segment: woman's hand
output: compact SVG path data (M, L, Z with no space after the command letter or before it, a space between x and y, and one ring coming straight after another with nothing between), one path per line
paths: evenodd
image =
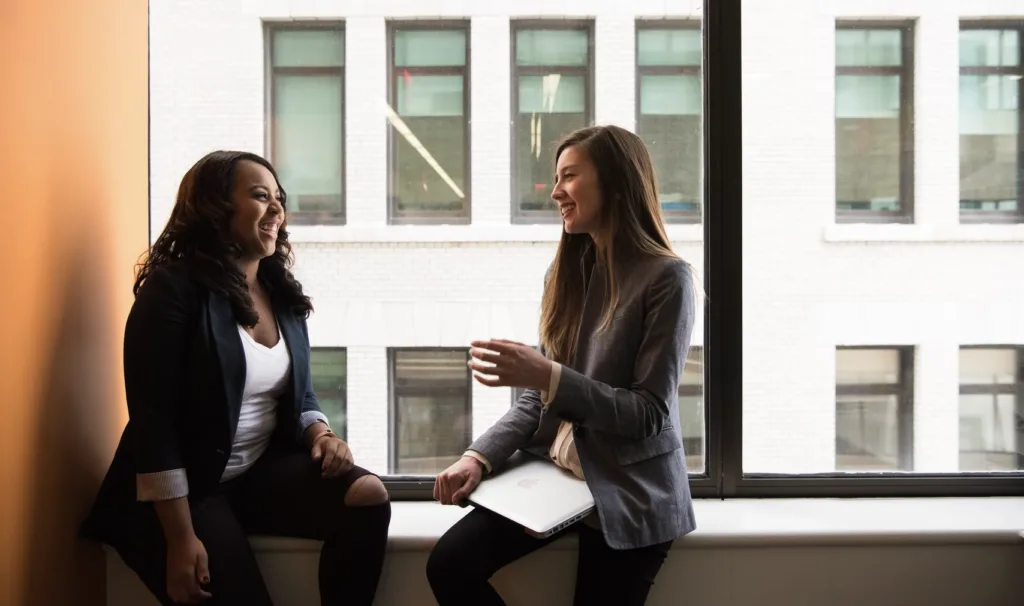
M179 539L167 542L166 567L166 588L168 595L175 604L198 604L211 597L210 593L204 590L204 586L208 587L210 582L207 553L203 544L193 533Z
M444 505L464 505L464 501L472 492L480 482L483 474L483 465L476 459L468 456L464 456L436 477L434 489L434 498Z
M332 432L326 431L314 438L311 450L311 455L313 460L321 463L322 478L339 477L353 468L354 462L351 451L347 443Z
M487 386L504 386L530 388L540 391L548 389L552 371L552 363L536 350L522 343L501 339L485 341L473 341L470 353L471 358L469 365L474 372L474 379Z

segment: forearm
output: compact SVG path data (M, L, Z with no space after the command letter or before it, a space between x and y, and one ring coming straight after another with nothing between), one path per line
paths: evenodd
M558 417L587 427L633 439L642 439L655 436L663 430L670 416L668 401L640 388L631 389L614 388L607 384L590 378L564 366L561 370L557 388L546 404Z
M162 527L166 541L169 544L194 535L194 531L187 497L178 498L153 502L153 506Z

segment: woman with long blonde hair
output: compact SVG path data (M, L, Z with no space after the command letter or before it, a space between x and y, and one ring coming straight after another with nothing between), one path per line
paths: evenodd
M506 339L473 342L470 365L477 380L485 385L519 387L527 390L500 420L471 445L463 457L436 478L435 497L444 504L462 504L485 474L496 472L519 449L543 456L585 480L595 499L595 514L548 538L535 538L511 521L478 507L465 516L440 539L428 559L427 575L439 606L488 606L505 604L488 582L495 571L571 531L579 534L579 561L574 604L642 605L673 541L695 529L677 402L677 391L690 343L696 306L693 268L673 253L663 223L651 157L638 136L614 125L583 128L567 136L555 150L555 185L551 196L560 210L564 229L554 260L545 279L540 322L540 351Z

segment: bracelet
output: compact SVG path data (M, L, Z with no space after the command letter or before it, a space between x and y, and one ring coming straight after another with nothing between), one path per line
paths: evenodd
M319 434L312 440L311 445L315 445L317 442L325 436L331 435L335 435L333 431L329 428Z

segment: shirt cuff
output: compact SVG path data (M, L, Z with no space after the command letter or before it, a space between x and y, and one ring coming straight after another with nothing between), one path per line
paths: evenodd
M473 458L480 462L485 468L488 473L490 473L492 469L490 464L486 457L482 454L476 451L472 450L468 450L462 455Z
M300 414L300 424L303 432L316 422L323 422L329 429L330 427L327 417L322 412L313 410L314 411L307 411Z
M136 474L137 501L158 501L174 499L184 497L189 494L187 475L184 468L157 472Z
M543 406L546 407L551 403L557 391L560 381L562 366L558 363L552 362L551 376L549 382L548 389L545 391L541 391L541 401Z

